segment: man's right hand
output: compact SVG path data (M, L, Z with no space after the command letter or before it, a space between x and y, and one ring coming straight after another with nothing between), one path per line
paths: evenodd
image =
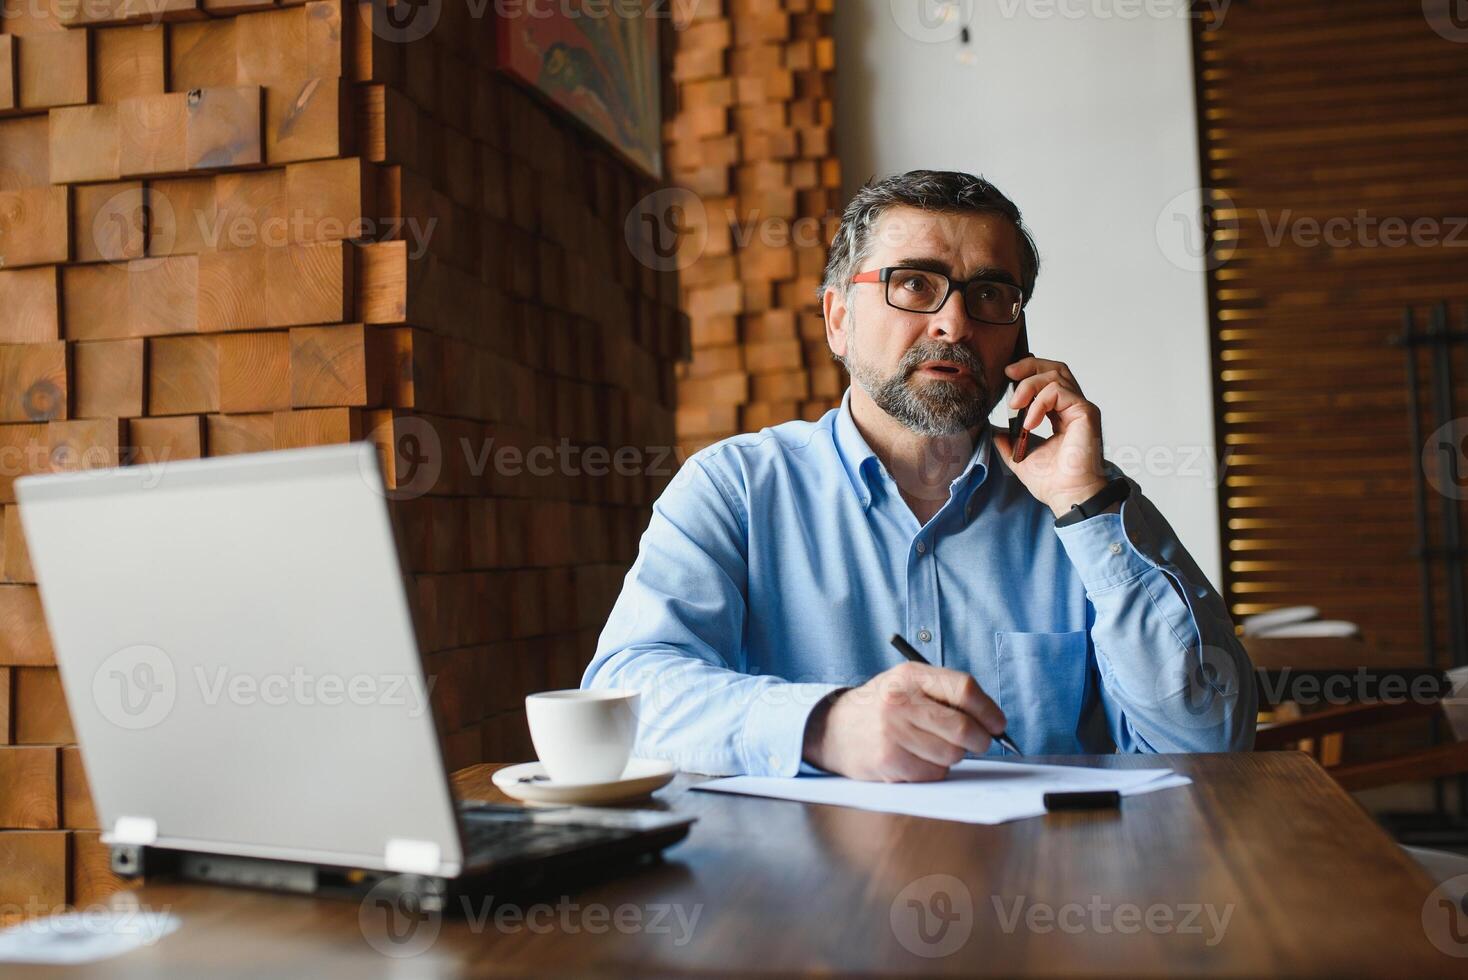
M858 779L891 782L939 780L968 752L980 755L987 751L993 735L1004 732L1006 716L970 675L957 670L906 662L881 673L862 686L838 692L815 709L808 720L802 753L806 761L825 770Z

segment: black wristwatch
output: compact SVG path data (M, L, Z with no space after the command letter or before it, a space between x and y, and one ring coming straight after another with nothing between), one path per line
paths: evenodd
M1098 492L1083 502L1072 505L1071 509L1055 521L1055 527L1065 527L1078 523L1101 513L1113 504L1126 500L1130 491L1130 483L1125 477L1119 477L1110 481Z

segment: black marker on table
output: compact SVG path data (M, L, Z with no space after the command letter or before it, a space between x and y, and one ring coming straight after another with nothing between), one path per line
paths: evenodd
M899 634L894 633L891 637L890 642L908 661L932 666L918 651ZM1016 744L1005 733L1000 733L992 738L1005 749L1017 755L1024 755Z

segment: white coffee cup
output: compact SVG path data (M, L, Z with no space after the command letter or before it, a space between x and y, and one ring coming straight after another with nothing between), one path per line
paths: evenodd
M532 740L538 757L552 780L558 783L588 783L613 781L621 777L630 759L636 733L638 691L619 689L568 689L531 694L526 697L526 712Z

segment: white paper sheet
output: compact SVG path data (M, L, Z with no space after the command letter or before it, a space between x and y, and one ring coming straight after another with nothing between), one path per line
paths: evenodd
M693 789L835 805L971 823L993 824L1045 814L1044 793L1116 789L1125 797L1188 784L1192 781L1168 768L1140 769L1110 769L984 760L965 760L954 765L945 781L915 783L887 783L862 781L836 776L800 776L792 778L738 776L697 783Z

